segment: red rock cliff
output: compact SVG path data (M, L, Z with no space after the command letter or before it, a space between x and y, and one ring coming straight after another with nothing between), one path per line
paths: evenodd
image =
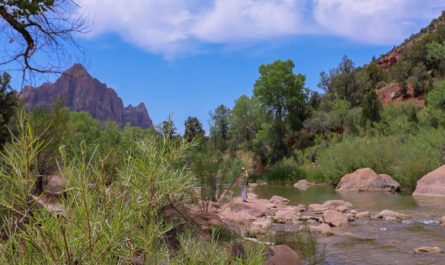
M62 99L66 107L73 111L84 111L89 112L95 118L101 121L111 120L122 126L128 123L136 127L147 128L153 126L147 110L143 102L136 107L130 106L124 107L122 100L115 91L91 76L81 64L75 64L68 70L54 83L45 83L36 88L27 86L21 91L20 96L28 108L33 109L40 108L49 109L55 100Z

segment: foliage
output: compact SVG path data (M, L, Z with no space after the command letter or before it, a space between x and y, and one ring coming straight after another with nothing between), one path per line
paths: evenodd
M382 104L378 98L377 93L373 90L369 92L368 92L365 98L364 99L362 106L362 115L364 122L369 121L374 122L378 122L382 119L380 113L382 109Z
M381 136L358 138L347 138L341 142L319 151L318 167L325 177L325 180L333 184L337 184L341 177L360 168L369 167L380 173L388 174L392 176L401 183L402 187L408 191L413 190L418 179L428 172L436 168L443 163L442 158L442 149L445 145L444 131L429 128L417 131L416 134L385 136Z
M304 173L299 167L297 163L294 159L290 158L285 158L280 161L276 163L266 170L262 176L267 182L272 183L294 183L299 180L304 179L306 175Z
M18 103L16 92L12 90L9 83L11 78L8 73L4 73L0 75L0 147L9 139L9 135L8 126L9 122L15 113Z
M211 115L212 123L210 130L210 134L212 142L216 149L223 152L227 149L228 145L229 136L230 120L230 116L231 110L224 105L219 105Z
M428 107L439 109L445 111L445 82L442 82L439 84L431 91L429 93L427 96L427 101Z
M190 142L196 138L202 138L205 136L205 132L203 128L201 123L197 117L188 117L184 124L185 129L184 134L184 139L185 139Z

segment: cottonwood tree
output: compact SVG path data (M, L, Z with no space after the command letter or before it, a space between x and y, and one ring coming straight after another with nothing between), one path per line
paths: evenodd
M74 47L78 47L72 36L77 32L84 32L86 29L86 19L73 16L73 13L78 6L73 0L0 0L0 46L4 48L0 56L0 65L12 67L7 70L19 70L23 72L23 77L30 76L35 73L53 73L60 72L64 62L71 61L71 60L65 51Z

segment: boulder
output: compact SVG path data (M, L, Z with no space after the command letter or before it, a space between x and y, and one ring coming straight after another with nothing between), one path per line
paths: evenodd
M323 206L329 209L335 209L339 207L343 207L347 209L349 209L353 207L354 206L350 203L342 200L329 200L324 203L323 202Z
M274 216L274 222L277 223L281 223L283 224L288 223L292 223L298 220L301 215L302 214L298 211L296 206L285 206L277 209Z
M289 247L285 245L278 245L274 246L271 246L267 248L267 258L264 264L265 265L302 265L302 262L300 256L294 251Z
M388 210L384 210L382 211L376 215L376 218L383 219L389 221L400 221L405 220L409 218L407 215L398 213L394 211Z
M316 213L320 213L320 214L329 209L329 208L324 205L320 204L311 204L308 206L309 210L310 210Z
M306 180L300 180L293 185L293 186L298 189L301 190L305 190L309 188L309 187L313 185L312 183Z
M440 218L439 217L439 221L442 226L445 226L445 216L444 216Z
M277 204L285 204L289 202L289 200L285 198L280 196L274 195L274 197L273 195L269 201L272 203Z
M414 252L418 254L435 254L442 253L442 249L438 247L421 247L414 249Z
M313 225L310 225L309 228L311 232L315 233L319 233L323 235L328 235L326 236L332 235L334 234L331 227L327 224L322 224L317 226Z
M418 179L416 189L413 195L415 196L419 195L428 196L445 196L445 164L437 169L431 172L424 176L419 180Z
M342 177L342 178L337 186L337 190L342 191L400 191L400 184L394 180L391 176L384 174L379 175L369 168L363 168L355 171Z
M348 224L349 221L347 216L342 213L335 210L328 210L323 213L324 222L328 224L335 227L341 226L347 224Z

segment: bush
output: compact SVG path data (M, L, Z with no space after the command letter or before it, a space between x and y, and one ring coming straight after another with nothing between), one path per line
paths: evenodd
M443 130L429 129L424 129L413 135L402 134L395 136L379 136L363 138L347 138L342 142L334 145L324 150L320 151L318 166L326 181L334 185L338 183L341 177L360 168L369 167L373 169L378 173L385 173L394 177L402 186L405 191L412 191L415 187L417 180L426 173L436 168L442 164L442 150L445 145L445 134Z
M284 158L266 170L262 177L269 183L293 183L301 179L305 179L306 175L304 171L299 168L297 163L294 159L290 158Z

